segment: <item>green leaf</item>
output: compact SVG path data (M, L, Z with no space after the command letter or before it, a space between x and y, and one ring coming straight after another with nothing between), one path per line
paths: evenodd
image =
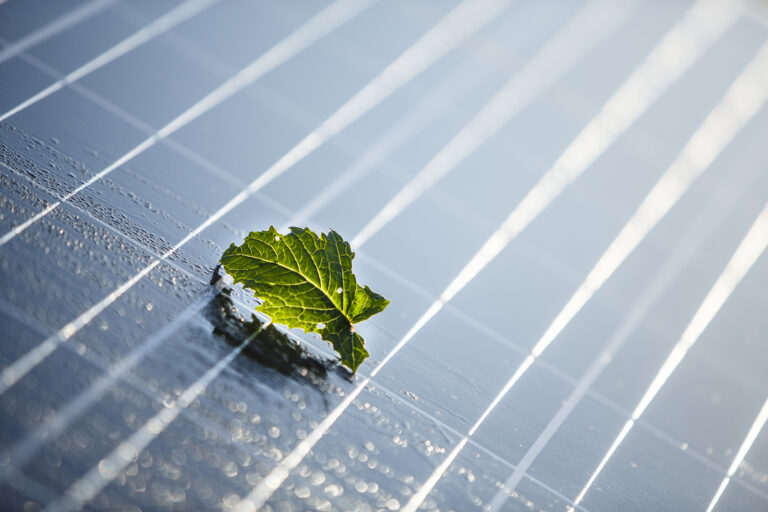
M257 309L270 317L276 323L317 333L325 340L330 342L341 357L341 362L354 371L369 355L364 346L364 339L354 330L354 325L385 309L389 301L370 290L369 286L360 286L352 272L353 253L349 245L333 230L319 236L309 229L292 227L288 235L282 235L271 225L267 231L251 232L240 247L233 244L222 255L221 264L237 283L241 283L265 302Z

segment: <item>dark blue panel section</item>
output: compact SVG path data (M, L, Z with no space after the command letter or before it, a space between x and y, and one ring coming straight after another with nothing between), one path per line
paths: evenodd
M760 255L714 316L705 318L686 354L672 351L767 201L765 76L745 88L743 71L768 38L768 29L755 7L703 1L651 2L496 0L375 2L295 53L296 37L346 1L274 3L243 0L77 1L0 0L0 36L9 56L0 62L0 114L28 102L0 125L0 509L35 511L76 488L94 490L83 508L133 510L229 510L267 478L269 510L401 510L428 484L420 509L503 511L705 510L732 465L736 469L714 510L762 510L768 507L768 433L764 427L746 453L739 453L766 397L766 323L768 256ZM292 225L335 231L354 241L356 279L392 301L386 311L356 326L371 355L354 374L341 367L331 346L317 336L275 325L255 337L257 299L247 290L210 285L222 251L252 231ZM255 61L268 71L198 111L197 103ZM679 191L683 194L647 234L629 222L641 204L651 211ZM605 36L584 54L571 52L593 33L579 23L603 9ZM730 110L682 161L678 155L716 108ZM609 98L637 72L643 85L617 106ZM678 69L686 69L647 106L642 97ZM471 10L498 6L498 15L475 27ZM205 8L168 26L166 14ZM727 106L719 102L736 80L743 86ZM739 111L751 118L733 135L730 122ZM659 373L672 353L680 363ZM620 248L638 243L625 260ZM698 163L715 149L705 170ZM500 127L491 121L509 109ZM647 75L648 61L661 75Z

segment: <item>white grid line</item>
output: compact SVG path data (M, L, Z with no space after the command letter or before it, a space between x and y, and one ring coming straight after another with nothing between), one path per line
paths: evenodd
M357 256L366 259L373 265L381 271L425 297L436 299L435 295L401 276L363 252L358 252ZM226 170L220 168L210 169L214 164L201 157L184 146L179 144L175 149L217 176L223 177L236 184L242 184L237 178L228 174ZM160 253L155 253L153 249L134 239L82 207L72 203L68 203L75 209L87 215L96 222L148 252L155 257L159 257ZM283 214L289 215L296 221L297 215L279 203L266 196L257 195L260 199ZM49 194L57 198L55 193L42 184L34 181L31 177L16 171L12 168L0 163L0 165ZM469 323L475 328L490 332L489 327L467 316L460 310L448 305L449 309ZM492 336L502 341L521 354L526 352L519 345L505 338L494 331ZM521 239L521 243L537 256L545 255L537 246ZM170 265L200 281L205 282L199 276L169 260ZM569 278L575 280L576 272L568 267L556 267L555 271L561 273L565 272L569 274ZM98 97L91 98L91 94L96 95L90 91L74 84L73 87L83 89L88 98L98 99ZM364 163L369 159L364 155L353 167ZM334 191L338 190L343 185L333 184L328 188ZM321 203L329 201L331 197L324 198L318 197L316 202ZM171 142L170 138L165 142Z
M580 504L607 463L666 382L682 361L690 349L694 345L738 285L757 260L768 245L768 203L744 237L726 266L701 304L683 333L633 411L631 417L626 423L574 501L576 505Z
M539 455L579 403L590 391L592 385L628 340L637 327L645 318L651 308L672 283L674 278L692 261L705 241L712 233L742 194L738 194L731 190L718 193L714 199L703 208L704 213L691 230L685 232L675 244L675 249L639 294L632 307L614 331L600 353L579 380L571 393L523 456L513 472L491 501L490 512L495 512L500 509Z
M558 315L524 361L468 433L467 437L471 436L507 393L529 368L535 359L539 357L633 251L728 144L764 103L768 89L768 45L737 78L722 100L708 116L670 167L657 183L631 218L598 261L582 284ZM405 508L406 512L414 510L427 495L420 489ZM428 489L436 484L441 475L437 470L421 489ZM447 458L448 463L457 455L462 447L458 446ZM448 469L442 466L437 469Z
M543 365L550 371L554 371L555 375L559 376L561 378L565 378L567 381L568 379L566 375L553 368L546 364ZM117 231L111 226L95 218L99 222L118 234L119 235L125 237L124 233ZM180 268L182 267L178 267L173 263L170 264L180 269L184 272L190 275L196 279L199 279L199 277L195 275L188 273L190 272L185 269ZM507 339L500 336L496 334L494 337L501 340L507 344L511 344ZM516 346L518 345L512 344L511 347L518 351L522 351L523 350ZM616 406L611 403L607 402L605 403L611 407L616 408ZM474 326L478 327L482 327L482 325L471 322ZM669 439L663 438L674 445L677 444ZM460 313L453 308L449 306L451 310L457 313ZM654 434L658 434L660 433L652 429ZM626 413L619 408L618 411L622 413ZM605 399L598 397L601 401L605 401ZM408 282L412 287L413 283ZM424 291L420 291L420 293L425 293ZM142 246L141 247L146 249L146 247ZM128 238L129 241L133 239ZM93 217L90 213L89 216ZM363 253L361 256L365 256ZM380 263L379 265L380 269L381 267ZM432 294L427 294L430 296ZM28 179L30 178L24 177ZM391 270L390 273L391 275ZM692 452L687 452L690 453Z
M300 463L303 459L371 380L387 363L451 298L440 297L421 317L408 332L373 370L369 376L363 379L308 437L301 441L288 456L287 456L236 506L236 510L253 510L261 507L288 476L291 470ZM568 24L563 36L558 33L553 39L556 43L547 46L545 62L557 56L558 51L565 52L569 58L575 57L562 47L567 41L559 39L573 37L585 27L578 27L589 20L589 29L595 32L596 28L592 26L594 15L593 8L602 2L594 2L574 17L576 21L574 25ZM475 150L478 145L465 146L465 136L453 139L437 156L453 152L452 144L457 144L461 148L460 155L466 156L465 150ZM605 18L598 17L599 27L612 26L606 21L620 22L627 13L622 10L609 13L616 17L612 21L610 15ZM362 236L368 228L364 229L353 238L353 248L359 248L370 237ZM492 114L488 113L499 107L498 101L493 100L489 103L494 109L483 108L482 112L487 112L482 118ZM519 92L514 88L503 88L501 97L506 97L506 93ZM390 216L381 220L380 226L384 225L395 217ZM583 51L598 42L590 39ZM473 141L475 141L474 128L470 134ZM607 32L598 32L597 39L599 40L600 34L607 35ZM576 50L575 55L577 59L582 55ZM539 80L534 80L535 84L540 84ZM375 218L381 218L379 213Z
M460 319L495 339L507 345L518 353L522 354L526 353L522 348L487 326L469 317L449 303L444 306ZM404 279L387 267L359 251L357 256L365 258L381 271L403 283L421 295L435 299L434 295L420 288L410 281ZM75 205L70 206L94 219L98 223L138 247L148 251L153 255L157 257L151 249L134 240L112 226L94 216L89 212ZM611 409L622 415L629 416L630 412L619 406L598 393L588 389L588 394ZM537 363L554 376L572 385L577 385L575 381L562 371L537 358ZM679 446L679 442L665 433L650 425L645 425L650 433L672 446ZM686 454L693 456L697 461L709 466L718 471L725 471L701 455L695 454L693 450L687 450ZM208 282L204 279L171 261L167 261L169 265L203 284ZM470 444L483 450L514 469L514 465L498 456L470 438ZM414 406L410 402L403 400L403 403L442 425L441 421L433 417L426 411ZM768 497L747 483L739 480L737 483L754 493L764 498ZM566 499L530 475L526 475L534 481L564 499ZM234 301L247 309L251 307L233 296ZM375 385L390 392L387 388L377 381L372 381ZM23 178L30 180L28 176L18 175ZM105 370L109 366L101 364ZM129 380L130 385L138 385ZM34 184L37 186L47 190L39 184ZM453 431L453 427L446 427ZM394 393L393 396L400 397Z
M164 32L169 30L207 8L219 0L186 0L186 1L148 25L68 74L65 78L56 82L4 113L0 117L1 122L58 91L69 83L74 82L138 47Z
M5 471L12 472L12 479L7 481L7 484L22 492L51 501L57 495L53 491L35 480L12 468L6 468ZM455 429L430 413L419 408L410 401L382 384L376 382L372 384L387 393L391 399L395 400L455 435L460 433ZM199 413L191 409L183 409L187 416L192 415L189 419L202 428L211 429L217 433L224 439L228 437L229 431L217 423L213 423L205 417L199 417ZM167 398L150 390L143 381L138 381L130 375L124 375L124 382L149 397L163 402ZM40 333L46 335L33 320L25 317L13 307L0 299L0 310L18 318L26 325ZM477 448L507 467L511 469L516 468L513 464L474 440L470 440L470 444ZM531 481L564 501L569 502L568 498L531 475L526 475ZM88 361L105 372L114 365L103 360L97 355L89 354ZM247 442L240 449L246 453L250 453ZM54 437L49 433L46 437L46 441L50 441ZM79 355L74 348L67 346L75 354ZM584 512L589 512L582 507L577 507Z
M652 103L690 67L710 45L730 28L737 18L736 12L718 0L699 0L662 40L611 97L597 114L586 126L507 218L502 226L487 242L475 258L444 292L446 297L452 297L478 272L494 258L550 204L556 199L569 184L589 168L596 159L650 107ZM541 340L537 345L545 344ZM685 50L681 56L681 48Z
M345 151L351 151L355 154L364 153L361 157L324 189L301 211L294 214L293 224L297 216L310 217L319 209L332 200L355 181L368 172L376 165L381 164L394 171L403 173L402 169L387 160L388 154L421 129L423 124L435 119L450 102L480 79L480 76L473 76L467 84L462 80L467 74L458 69L448 80L449 84L435 93L413 110L385 135L370 150L349 142L345 144L339 144ZM162 140L163 143L180 155L189 159L214 175L242 188L248 184L226 170L210 161L185 145L169 137ZM77 83L69 83L69 87L79 94L145 133L152 134L155 130L149 125L90 89ZM59 72L29 54L22 53L21 57L39 69L53 76L62 76ZM8 43L0 37L0 43ZM255 96L258 100L264 100L259 96ZM249 89L248 93L255 92Z
M423 60L419 63L417 63L415 69L411 68L408 72L417 73L426 66L426 62ZM433 39L431 42L433 49L440 45L445 43L447 41L442 41L439 39ZM411 55L410 54L409 59L411 62L415 59L420 59L425 56L422 54L415 53ZM448 50L448 48L452 45L448 45L448 47L437 48L438 54L441 55ZM340 125L341 121L339 118L334 118L333 121L336 126ZM315 140L317 136L313 133L304 140L310 139ZM492 16L494 12L490 11L486 11L483 16ZM393 77L393 73L388 74L390 75L383 77L387 80L391 80ZM485 22L490 21L490 18L484 18L483 20L481 16L480 22L484 23ZM468 35L468 33L464 32L459 36L459 39ZM377 85L370 86L369 84L368 90L376 89ZM501 3L495 3L496 7L499 8L501 7ZM302 146L302 150L306 151L306 146ZM349 119L349 115L347 110L346 118ZM298 158L294 155L292 155L293 159ZM213 222L210 220L206 226ZM456 41L451 42L456 45L457 41ZM251 189L255 188L253 183ZM397 73L395 73L395 78L397 78ZM200 231L205 228L199 228ZM191 238L191 236L188 236L187 239ZM465 8L469 4L465 4ZM464 30L463 28L459 30ZM429 59L426 60L429 62ZM220 216L224 214L220 214Z
M268 197L256 194L262 201L281 212L290 215L292 219L286 226L299 222L299 218L306 218L327 203L378 162L394 172L404 172L397 165L387 160L386 153L393 150L402 140L401 135L406 134L411 130L416 130L417 123L409 121L413 117L409 114L377 144L366 151L364 147L346 148L342 149L355 149L357 153L363 152L362 156L315 197L302 212L294 213ZM241 180L182 144L167 137L163 142L179 154L189 159L214 175L240 187L247 185ZM106 109L140 129L151 133L153 129L143 122L82 85L75 83L68 85L84 97ZM443 98L447 87L430 96L429 100L421 104L419 108L410 112L418 114L423 108L425 115L439 113L439 105L447 99ZM70 203L75 208L107 228L151 253L156 257L160 257L153 250L125 234L81 207ZM54 192L26 175L18 173L12 169L8 169L60 200ZM49 66L26 54L21 55L45 72L56 73ZM172 266L199 280L199 277L186 269L170 262ZM419 293L431 295L421 288ZM366 257L362 252L358 256ZM471 83L463 85L468 88Z
M438 118L452 102L477 82L478 77L465 82L466 74L463 69L458 71L446 80L447 84L435 91L378 138L372 147L363 151L361 156L345 169L330 183L324 187L299 210L292 215L286 226L293 226L306 219L311 218L326 205L349 189L354 183L380 165L401 170L389 161L389 157L394 151L417 135L429 124Z
M212 73L227 75L229 66L218 61L216 56L182 34L175 32L170 32L163 42L191 58L202 61ZM636 126L635 136L627 142L635 158L656 166L655 160L648 158L648 146L663 147L664 141ZM508 49L495 40L480 32L474 40L467 41L467 45L481 53L485 50L487 45L493 46L496 52L503 51L508 53ZM421 87L415 82L410 88L406 89L401 93L411 95L423 105L425 96L433 97L442 93L443 88L452 87L447 83L437 91ZM334 140L342 150L356 154L367 148L352 140L346 133L342 133ZM570 92L566 93L557 81L550 86L559 101L558 108L574 108L571 104L574 99ZM268 95L264 97L267 88L257 86L259 94L252 89L247 90L259 101L284 102L285 98L271 88ZM296 116L301 113L292 108L286 114L304 123L316 124L317 122L311 115ZM498 67L498 60L477 54L474 59L484 67ZM405 176L409 175L394 161L385 160L387 169ZM528 60L511 51L509 57L521 64ZM639 137L645 141L641 147L633 143ZM578 102L592 103L588 99L579 97ZM437 195L443 195L442 191L437 190ZM166 142L175 144L175 141L166 140ZM446 200L452 201L452 197L446 197ZM465 210L466 213L471 214L471 210ZM589 201L581 196L580 200Z
M377 382L374 382L375 385L389 392L405 405L410 407L427 417L449 429L453 432L458 433L451 426L443 425L441 421L431 416L431 414L415 406L411 403L394 394L384 386ZM470 443L487 453L514 470L515 466L508 461L499 457L488 449L471 439ZM141 244L130 238L126 237L126 235L100 220L101 219L93 218L98 222L128 241L144 249L149 250ZM679 442L663 434L655 428L650 428L649 432L655 435L672 446L678 446ZM622 414L628 415L629 413L606 399L600 395L596 395L595 398ZM553 371L555 375L564 380L573 384L566 375L553 368L539 360L539 364L543 364L546 369ZM526 475L533 481L563 499L568 500L564 497L558 494L558 493L530 475ZM184 268L178 267L175 263L170 262L171 265L192 277L194 279L198 280L202 283L205 283L199 276L192 274ZM752 492L764 497L764 495L760 493L750 485L738 479L737 483L746 488ZM503 341L508 344L511 343L500 335L496 333L488 333L495 338ZM109 365L99 361L90 361L105 370L109 367ZM139 384L128 378L128 383L135 387ZM470 319L465 319L474 325L480 327L481 325L475 323ZM382 266L378 262L377 266L383 270L389 270ZM88 212L81 210L78 206L72 206L82 211L92 217ZM522 353L522 349L516 348L516 344L511 346ZM416 290L421 294L428 293L423 290ZM700 462L708 463L707 459L701 460L697 458ZM693 455L692 451L688 450L686 454ZM452 310L454 309L448 303L447 307ZM719 467L713 466L713 468L722 471ZM244 307L249 308L247 304L242 304ZM358 256L365 256L362 252ZM144 390L140 386L136 389ZM388 274L393 274L390 270ZM413 283L408 283L413 287ZM459 310L454 312L461 313ZM27 179L29 177L21 176ZM234 300L239 303L238 299ZM214 427L218 427L217 423ZM373 260L372 263L377 263Z
M9 366L0 371L0 395L27 373L47 358L61 344L65 342L79 330L90 322L102 311L186 243L234 208L256 191L250 187L237 195L175 245L105 297L32 350ZM353 0L337 0L314 17L294 33L300 37L317 35L338 26L370 4ZM252 73L259 68L245 68ZM237 74L242 80L249 75ZM348 4L351 2L356 3L352 9ZM62 201L56 201L51 205L59 205ZM238 85L234 82L227 82L233 85ZM260 58L254 63L261 63ZM259 178L251 185L256 185ZM75 194L70 193L65 199ZM282 41L289 41L288 37Z
M675 81L693 64L707 47L721 36L736 21L738 10L726 8L719 1L699 0L672 29L608 101L605 106L566 150L553 167L529 193L496 233L492 235L481 250L448 287L443 295L449 300L507 246L509 242L558 196L566 186L582 173ZM674 201L665 209L658 204L657 195L662 200L679 185L680 195L686 188L677 183L679 173L670 171L662 178L633 218L609 248L571 300L551 325L462 439L411 498L403 509L408 512L416 510L456 457L468 440L572 318L672 205ZM680 46L683 41L687 43L685 52L681 53Z
M467 2L455 9L383 72L357 96L345 104L319 128L325 131L312 133L295 147L300 149L296 158L302 158L321 144L324 140L345 127L412 77L482 26L503 9L504 4L500 2L488 2L483 11L478 11ZM241 193L178 244L117 289L90 310L60 331L3 372L8 378L0 381L11 385L34 366L35 361L40 362L60 344L73 335L76 330L89 322L92 318L144 276L183 244L245 199ZM84 496L85 502L89 499L85 490L92 487L95 476L90 474L70 491L67 503L61 502L58 506L68 507L68 503ZM26 372L18 372L25 369L18 365L19 361L25 361ZM309 146L301 144L308 140L312 141ZM221 370L233 359L227 359ZM466 23L468 15L474 22ZM16 366L17 371L5 373ZM248 189L259 183L260 177ZM152 438L141 438L148 443ZM169 416L168 423L173 420Z
M507 345L520 354L524 354L525 350L514 343L488 327L465 315L462 311L458 310L447 304L446 308L462 320L497 340ZM136 241L90 213L74 204L70 206L87 215L99 224L138 247L150 252L153 256L158 257L151 249ZM538 359L538 362L544 369L560 379L571 384L575 384L566 373ZM394 278L398 279L399 275L369 257L364 253L358 252L358 257L363 257L368 259L370 263ZM169 260L169 265L203 284L207 282L199 276ZM599 394L594 397L622 415L629 413ZM411 282L400 278L401 281L418 293L427 297L436 298L425 290L419 288ZM651 428L652 433L675 447L680 444L659 431ZM249 306L233 296L234 301L244 307L249 309ZM426 416L439 422L426 411L415 408ZM470 443L483 449L489 453L492 453L475 442L470 439ZM376 381L375 384L383 389L388 389ZM36 183L35 185L50 193L47 189ZM18 175L23 178L30 180L28 176ZM412 406L411 402L403 402L407 405ZM504 462L514 468L509 461ZM692 454L692 450L686 453ZM754 488L749 489L755 492ZM105 371L108 366L104 366Z
M66 492L57 500L47 505L44 510L52 512L79 510L97 495L110 483L161 433L178 417L182 410L188 407L205 391L207 387L242 351L248 344L270 325L268 321L221 359L202 376L182 392L180 396L145 423L126 440L119 444L110 454L103 458L82 477L72 484Z
M22 467L49 441L56 438L70 426L75 419L79 417L104 395L148 354L157 348L173 333L202 309L211 298L211 293L205 293L202 298L187 307L160 330L154 333L117 362L109 366L100 377L95 380L82 392L58 409L50 421L42 423L36 428L26 434L22 440L14 444L8 452L9 462L0 467L0 482L5 481L14 471L12 465L18 468Z
M188 408L181 411L186 418L200 428L214 432L223 439L228 438L230 431L223 426L194 409ZM122 382L151 399L161 402L171 398L171 394L160 393L150 388L146 382L127 372L123 377ZM65 345L66 349L74 355L82 358L102 371L106 371L114 364L95 353L90 351L83 354L79 353L75 347ZM28 327L45 336L48 331L41 329L32 319L28 319L13 306L0 299L0 310L12 315L21 321ZM11 473L10 478L7 483L14 487L14 478L22 477L28 481L34 481L21 473L18 469L8 468ZM262 391L272 391L262 385ZM54 496L55 492L41 494ZM247 451L247 446L240 448Z
M403 54L354 97L346 103L324 123L300 142L282 158L263 174L169 250L76 319L59 330L57 334L49 339L15 363L0 373L0 394L50 354L60 344L64 342L116 299L187 242L241 203L248 197L317 148L326 140L355 120L411 78L485 24L504 7L504 3L489 0L483 10L475 10L475 4L466 1L462 4ZM347 5L343 3L334 4L335 9L328 8L314 19L326 21L325 17L342 15L336 11ZM331 19L333 23L340 23L339 19ZM357 3L358 10L364 4ZM471 18L475 23L468 23Z
M146 123L88 88L76 83L71 83L67 85L76 92L142 131L152 134L155 130ZM188 158L213 174L239 187L245 187L246 183L226 170L208 160L181 143L169 138L162 139L163 143L178 153ZM207 51L192 42L188 42L184 36L170 31L168 35L170 39L181 42L181 46L175 44L174 48L182 50L191 57L199 57ZM333 141L343 150L355 155L367 149L351 140L342 133ZM57 78L63 75L31 55L23 53L22 57L37 68ZM209 60L213 57L207 57L206 64L215 74L228 76L233 72L226 66ZM248 89L244 91L258 101L284 100L277 92L271 90L269 97L265 98L262 93L258 93L253 89ZM404 171L395 163L385 158L381 161L390 171L405 175ZM437 93L430 95L430 100L441 96L446 88L441 88ZM303 124L314 124L314 119L300 119ZM649 134L645 134L656 144L661 143ZM336 194L342 187L334 187L333 192L327 192ZM429 101L423 102L419 106L426 106ZM0 43L7 43L0 38ZM646 153L639 153L640 157ZM453 200L449 196L446 200ZM446 89L452 85L448 84Z
M26 35L20 39L11 43L0 51L0 64L14 57L32 47L48 39L89 18L104 10L120 0L93 0L86 3Z
M351 246L355 248L363 244L404 210L493 136L521 111L529 105L560 77L575 65L621 23L628 18L635 6L635 2L613 2L609 0L592 0L586 4L559 30L542 47L481 109L385 206L351 241Z
M375 0L337 0L329 6L253 61L247 66L139 144L68 193L59 201L54 202L37 214L15 227L0 238L0 246L5 244L74 196L153 146L228 99L243 89L303 51L337 27L348 21L373 4Z
M320 144L357 119L361 114L380 102L403 84L444 55L476 30L477 26L470 22L465 28L455 23L453 27L447 27L441 32L430 32L422 38L421 44L415 44L389 66L366 87L349 100L317 129L249 186L249 190L258 190L317 148ZM250 81L271 70L270 56L274 60L279 58L281 52L275 47L263 56L264 62L255 62L182 114L106 168L95 175L58 201L54 202L41 212L17 226L0 238L0 246L6 243L69 199L106 175L226 99ZM486 6L473 12L481 14L475 22L484 25L506 6L500 0L485 0ZM354 9L364 9L364 4L357 2ZM465 5L463 10L471 15L473 10ZM355 10L349 9L349 16L353 16ZM452 30L458 33L451 34Z
M736 471L744 459L760 432L768 421L768 398L763 405L740 447L732 463L729 468L726 476L721 483L708 507L705 512L712 512Z

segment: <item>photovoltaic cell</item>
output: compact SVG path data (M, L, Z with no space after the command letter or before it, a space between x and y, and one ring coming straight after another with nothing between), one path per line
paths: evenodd
M8 509L146 508L251 510L260 506L329 510L761 510L768 506L765 351L765 226L756 220L766 205L764 86L768 87L760 61L768 31L759 5L719 1L542 3L529 0L265 4L195 0L161 2L8 0L0 3L0 326L0 493ZM250 231L293 224L337 231L355 244L357 278L391 300L388 310L358 326L372 355L354 376L339 368L332 349L316 337L280 328L306 352L302 364L282 373L255 356L249 342L220 334L211 277L222 250ZM247 320L257 303L237 288L231 303ZM634 225L640 235L624 254L608 247ZM594 277L609 256L619 262L601 282ZM634 214L649 196L660 218ZM670 169L696 170L670 182Z

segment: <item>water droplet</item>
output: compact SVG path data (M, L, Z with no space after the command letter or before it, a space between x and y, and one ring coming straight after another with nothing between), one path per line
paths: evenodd
M320 471L316 471L312 473L310 480L313 485L322 485L326 480L326 476L324 472Z
M325 487L324 491L328 496L335 497L339 496L343 493L343 489L338 485L334 484L332 484Z

